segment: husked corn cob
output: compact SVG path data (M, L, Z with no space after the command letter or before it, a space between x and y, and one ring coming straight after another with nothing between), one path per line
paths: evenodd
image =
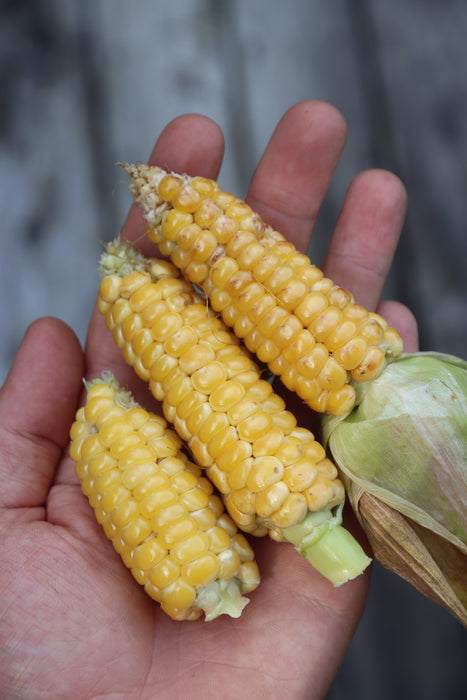
M274 393L270 383L261 378L261 372L248 352L215 314L207 308L206 302L184 278L164 277L171 264L163 261L147 260L133 251L133 262L124 262L127 248L111 243L102 259L102 268L108 270L99 287L98 306L126 360L149 385L154 396L161 401L165 416L188 446L197 464L206 469L210 479L223 495L228 512L241 529L256 535L269 534L277 539L283 539L283 530L302 521L309 510L316 511L341 505L345 494L336 469L310 431L299 427L293 414L286 409L283 399Z
M193 456L221 493L229 514L240 529L259 536L267 534L278 540L288 539L324 575L337 585L360 574L370 561L358 544L340 524L345 493L336 469L310 431L299 427L295 418L286 408L283 399L274 393L270 383L262 379L259 368L237 338L208 307L205 300L186 279L174 277L178 271L167 261L148 260L118 240L109 244L101 260L102 279L99 287L98 306L126 360L141 378L147 381L154 396L161 401L166 419L173 424L179 436L187 442Z
M162 254L168 256L188 279L200 287L210 300L213 310L221 313L223 320L262 362L314 410L339 415L349 412L355 401L354 381L366 381L375 377L389 360L402 353L402 342L398 333L387 325L382 317L357 304L347 290L337 286L279 233L264 223L246 203L221 189L214 180L170 174L157 167L127 165L132 195L141 206L148 225L147 236L157 244Z
M82 488L107 536L136 580L170 617L177 620L193 620L205 613L205 619L210 620L223 613L238 617L248 600L242 595L255 589L259 583L259 575L252 549L225 511L222 502L199 467L190 462L180 450L181 442L173 430L169 430L165 419L142 409L109 373L89 384L86 405L78 410L71 432L71 453Z

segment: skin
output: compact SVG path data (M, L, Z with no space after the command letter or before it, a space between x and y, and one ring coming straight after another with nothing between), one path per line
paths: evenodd
M133 580L99 527L77 481L68 452L68 434L77 406L83 402L82 377L92 378L110 368L147 408L152 408L147 389L124 363L99 314L94 310L84 353L73 331L58 319L40 318L28 329L0 396L0 547L3 555L0 573L0 693L2 697L52 700L66 697L115 699L225 697L323 698L340 666L364 608L370 573L335 589L288 545L275 543L266 538L253 542L263 579L238 621L224 616L213 621L177 622L170 620ZM280 121L253 176L247 199L252 207L305 251L321 204L346 142L346 124L341 114L329 104L310 100L293 106ZM408 309L392 301L377 306L404 220L407 194L396 175L375 169L357 175L349 186L325 261L325 274L354 292L357 301L379 311L403 335L407 352L417 350L416 322ZM218 125L201 115L185 115L171 122L160 135L149 161L166 168L216 178L223 156L223 137ZM124 233L150 255L154 250L145 238L141 212L133 206L124 225ZM311 424L311 412L296 404L301 425ZM344 522L368 547L350 512Z

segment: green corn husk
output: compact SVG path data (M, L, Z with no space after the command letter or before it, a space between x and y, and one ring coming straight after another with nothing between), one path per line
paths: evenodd
M376 558L381 564L406 580L427 597L448 609L467 628L467 362L453 356L439 353L415 353L403 355L392 363L373 381L356 387L358 394L357 405L346 417L323 417L323 437L333 459L340 469L350 502L366 533Z

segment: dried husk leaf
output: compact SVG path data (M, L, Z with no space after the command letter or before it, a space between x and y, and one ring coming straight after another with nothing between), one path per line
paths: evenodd
M349 500L368 538L375 557L381 565L400 576L429 599L447 609L462 624L467 628L467 592L465 584L466 568L466 557L457 547L403 515L361 488L350 482L347 489Z
M380 563L406 580L426 596L450 610L461 623L467 626L467 363L453 356L434 353L417 353L404 356L387 367L379 377L361 389L358 406L344 419L332 417L323 419L323 434L332 457L339 467L351 503L368 537L376 557Z

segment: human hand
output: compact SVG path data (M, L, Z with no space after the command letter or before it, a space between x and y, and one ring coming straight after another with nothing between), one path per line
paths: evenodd
M82 377L94 378L107 368L148 408L153 408L147 388L124 362L98 312L93 313L84 355L73 332L61 322L44 318L31 325L0 394L0 471L3 485L0 498L0 537L2 557L0 576L0 696L30 699L119 697L126 698L226 697L323 698L342 661L364 608L369 573L336 589L313 570L290 545L263 538L253 542L263 581L238 620L223 616L211 622L175 622L168 618L135 582L104 535L80 489L68 451L68 433L82 390ZM343 118L332 106L319 102L303 102L292 108L281 120L253 177L247 200L266 220L305 251L321 203L344 146L346 128ZM406 200L404 188L396 177L380 170L361 173L350 185L325 262L325 273L354 293L358 302L376 308L404 219ZM223 154L223 138L217 126L206 117L187 115L171 122L160 136L149 162L179 171L216 178ZM387 302L377 310L403 335L408 352L416 349L416 325L409 311L400 305ZM133 207L124 226L124 234L149 254L154 250L144 238L144 224L138 207ZM308 425L312 414L301 406L300 424Z

